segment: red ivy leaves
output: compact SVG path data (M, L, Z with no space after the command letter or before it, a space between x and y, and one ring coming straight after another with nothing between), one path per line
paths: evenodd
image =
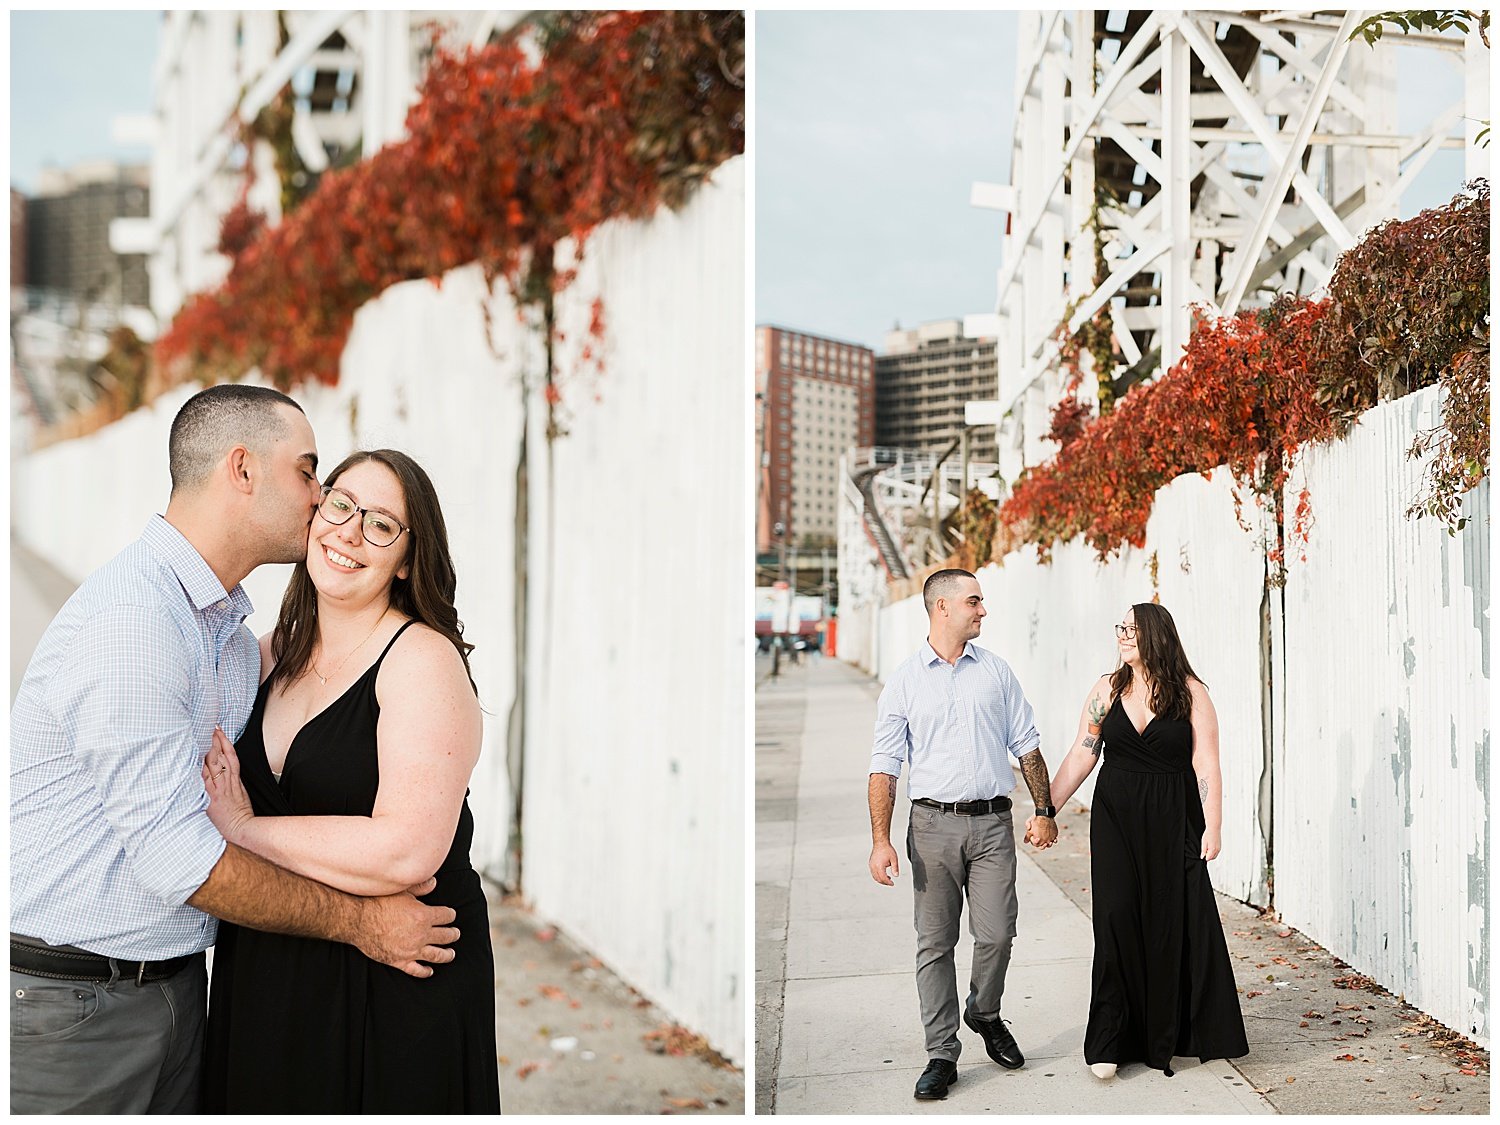
M1316 401L1316 388L1306 370L1305 343L1309 329L1327 309L1327 303L1281 298L1268 310L1244 312L1232 318L1199 321L1180 361L1156 382L1135 387L1110 413L1092 422L1048 464L1025 473L1000 511L1000 520L1011 527L1013 541L1034 543L1044 557L1050 544L1082 535L1103 559L1127 543L1143 545L1155 491L1183 473L1208 471L1223 464L1257 493L1268 493L1284 484L1296 448L1304 442L1333 436L1330 414Z
M1281 296L1269 308L1197 325L1179 363L1151 384L1136 386L1114 409L1072 437L1076 420L1066 397L1054 415L1054 434L1068 439L1052 462L1025 471L1001 510L1000 551L1031 542L1044 560L1052 544L1082 535L1102 560L1127 543L1142 546L1155 492L1181 473L1206 472L1223 463L1259 497L1278 496L1301 444L1336 437L1373 404L1441 380L1446 391L1442 432L1422 436L1415 453L1438 450L1420 498L1409 513L1426 512L1461 527L1459 497L1488 471L1489 255L1489 186L1479 180L1444 208L1426 211L1409 221L1382 224L1339 260L1324 301ZM1306 543L1312 520L1310 498L1304 488L1292 514L1291 541ZM1280 564L1285 548L1273 545L1267 559Z
M542 30L545 55L535 67L514 41L456 54L438 51L407 120L407 136L354 167L324 174L316 191L277 227L257 232L249 214L232 213L222 239L225 250L239 250L225 283L188 301L157 345L158 359L176 367L168 381L233 378L254 367L282 388L309 379L336 384L339 362L357 309L390 285L419 278L437 278L458 266L477 261L491 280L504 277L518 301L537 300L572 277L551 272L551 248L566 237L582 243L598 225L614 217L644 217L662 203L677 206L716 165L744 150L743 82L734 78L736 63L743 74L743 13L659 12L585 12L551 17Z

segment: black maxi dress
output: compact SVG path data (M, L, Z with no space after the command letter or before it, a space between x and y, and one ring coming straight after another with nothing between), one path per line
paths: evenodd
M1249 1053L1234 978L1201 846L1205 820L1192 769L1193 735L1190 721L1155 717L1139 732L1117 698L1100 726L1104 750L1091 816L1094 953L1091 1002L1084 1047L1085 1062L1144 1063L1171 1076L1171 1057L1236 1058Z
M500 1109L496 1047L493 966L486 904L480 881L468 861L474 821L465 800L451 848L424 903L453 907L461 933L454 962L435 966L432 978L418 979L367 958L353 946L221 925L214 953L203 1074L203 1109L212 1113L499 1113ZM263 684L238 749L242 778L257 815L371 815L378 787L376 676L390 644L373 666L335 702L311 719L293 739L279 783L270 770L261 733L267 690Z

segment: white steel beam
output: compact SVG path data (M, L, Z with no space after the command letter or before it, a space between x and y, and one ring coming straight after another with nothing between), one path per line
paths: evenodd
M181 183L171 201L162 211L159 226L160 235L166 235L173 231L188 205L197 195L209 178L222 168L235 142L230 126L253 120L315 51L354 14L351 9L310 14L308 21L250 87L225 125L206 145L190 173Z
M1162 331L1157 335L1162 370L1174 364L1185 347L1190 325L1188 286L1189 266L1193 251L1190 216L1190 149L1188 105L1190 90L1190 54L1188 44L1180 30L1186 19L1178 20L1178 30L1164 36L1164 57L1162 71L1162 168L1163 228L1171 244L1161 274Z
M1349 38L1361 18L1360 10L1348 10L1345 14L1328 52L1320 75L1286 150L1281 156L1277 176L1262 185L1262 208L1249 237L1239 245L1235 257L1235 272L1221 305L1225 314L1233 315L1243 297L1272 223L1296 172L1310 136L1328 98L1331 87L1350 45ZM1318 213L1326 228L1338 240L1341 250L1353 246L1353 238L1331 208L1328 216ZM1210 48L1222 60L1223 56L1210 43Z
M1044 194L1049 195L1056 190L1062 180L1070 162L1083 143L1095 119L1131 71L1136 61L1153 39L1160 16L1153 12L1116 61L1081 119L1082 123L1070 138L1069 145L1049 176L1042 181ZM1003 269L997 297L997 312L1005 301L1012 281L1020 268L1023 256L1020 252L1029 244L1044 210L1023 199L1022 232L1015 239ZM1138 75L1137 84L1153 73L1155 69ZM1018 109L1023 103L1018 98Z
M1177 22L1196 53L1223 90L1235 101L1241 115L1258 137L1274 163L1287 167L1287 147L1266 122L1263 111L1256 106L1254 100L1214 41L1204 35L1191 19L1185 18ZM1291 181L1341 250L1348 249L1355 241L1316 186L1295 160L1290 162ZM1337 43L1330 48L1341 56L1348 46L1346 40L1341 48Z

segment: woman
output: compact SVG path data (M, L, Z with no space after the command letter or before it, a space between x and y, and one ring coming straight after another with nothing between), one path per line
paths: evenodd
M366 958L351 946L222 926L214 957L204 1075L204 1104L209 1112L499 1112L492 961L485 896L467 857L473 828L465 790L480 747L481 718L454 603L455 579L442 515L428 475L402 452L355 452L331 472L309 531L307 559L294 570L274 632L261 640L263 682L238 752L219 734L204 769L212 819L227 839L298 873L358 895L384 895L437 878L423 902L456 910L456 958L422 980Z
M1221 850L1221 793L1217 719L1206 689L1189 665L1170 614L1158 604L1135 604L1116 629L1120 663L1114 674L1099 678L1086 701L1077 736L1052 785L1057 807L1073 795L1107 748L1091 811L1091 869L1095 949L1085 1059L1097 1077L1112 1078L1120 1064L1139 1060L1171 1077L1171 1057L1236 1058L1248 1053L1232 970L1206 866Z

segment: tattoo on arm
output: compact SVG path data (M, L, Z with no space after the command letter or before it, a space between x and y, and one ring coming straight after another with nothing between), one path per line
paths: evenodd
M1200 803L1206 806L1208 795L1208 782L1206 778L1199 777L1198 780L1198 791L1200 798Z
M1082 744L1085 749L1091 752L1092 755L1098 757L1100 750L1098 737L1093 735L1087 735L1083 740Z
M1101 723L1107 712L1102 702L1096 697L1091 699L1088 708L1089 721L1096 726Z
M1038 748L1022 756L1020 762L1022 773L1037 808L1052 805L1049 777L1046 764Z

